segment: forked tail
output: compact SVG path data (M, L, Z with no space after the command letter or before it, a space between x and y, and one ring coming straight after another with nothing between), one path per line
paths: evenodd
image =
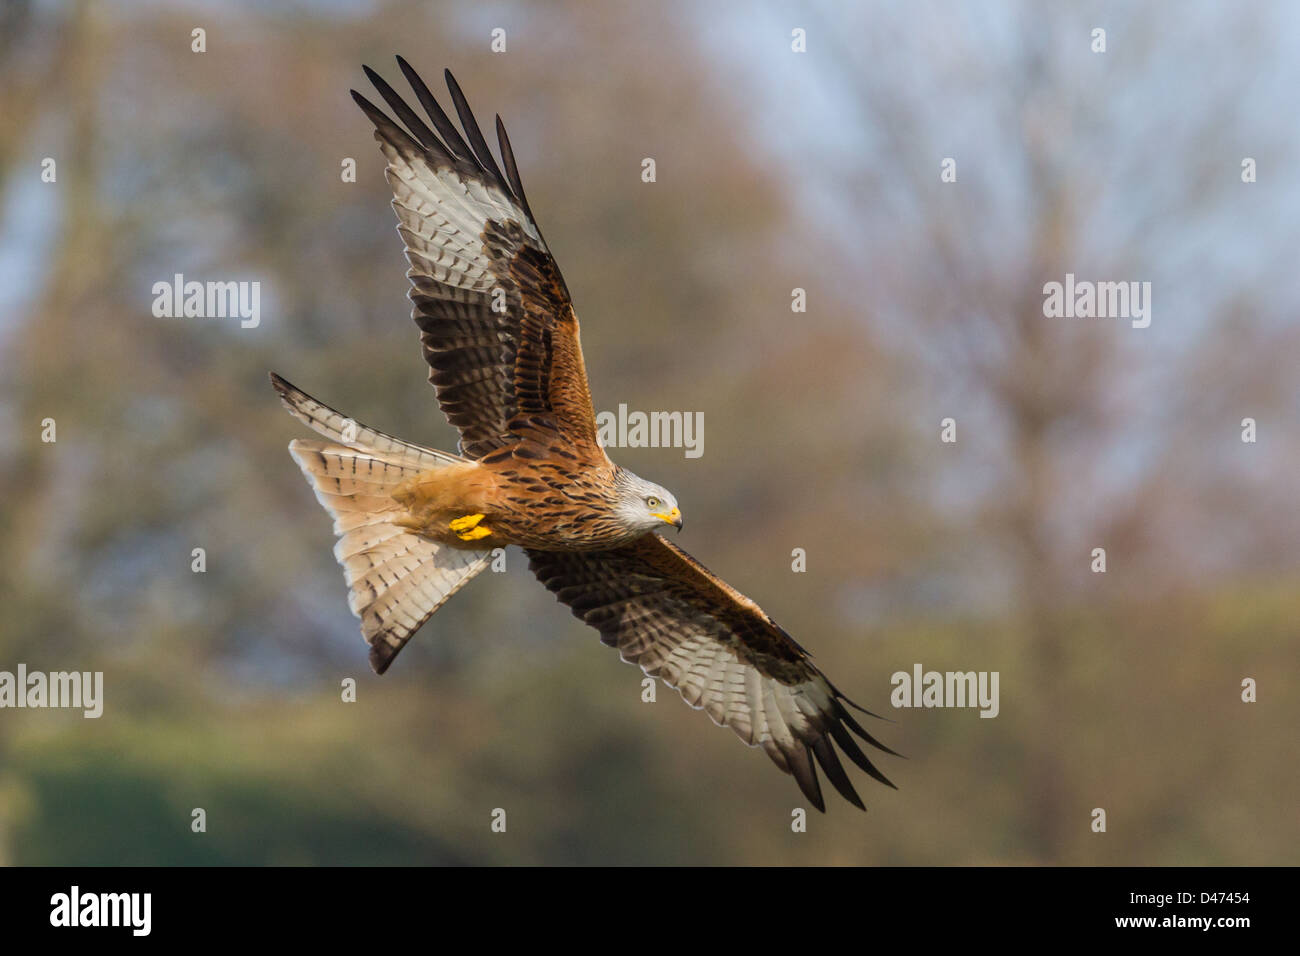
M491 552L450 547L415 533L398 523L408 512L391 495L400 484L424 471L465 461L461 457L411 444L360 424L316 400L272 372L271 380L288 412L330 441L294 439L288 447L320 502L334 519L334 529L339 538L333 551L344 571L349 589L349 607L361 620L361 630L370 648L370 664L381 675L408 640L436 610L490 563Z

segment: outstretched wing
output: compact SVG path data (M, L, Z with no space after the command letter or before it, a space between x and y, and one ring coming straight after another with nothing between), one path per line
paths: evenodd
M835 744L867 774L892 788L893 784L870 762L850 732L886 753L894 753L865 731L844 706L848 701L809 660L808 653L754 603L660 535L649 534L619 549L594 552L528 551L532 571L577 617L599 630L603 643L619 648L622 658L677 689L690 706L704 709L717 724L731 727L749 746L761 746L780 769L793 775L804 794L820 810L825 811L814 759L844 798L865 810L836 753Z
M505 173L498 166L461 91L448 70L445 78L464 133L463 137L421 79L403 58L397 60L436 132L380 77L366 66L366 74L405 129L354 90L351 95L375 125L375 135L388 162L387 173L408 261L413 313L441 408L461 434L461 454L477 459L501 448L532 442L547 448L563 447L592 463L607 463L599 444L579 339L578 324L566 286L529 209L506 131L498 115L495 126Z

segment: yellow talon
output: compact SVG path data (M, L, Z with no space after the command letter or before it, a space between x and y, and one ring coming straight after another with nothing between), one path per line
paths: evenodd
M458 534L474 528L486 517L482 514L472 514L452 520L449 524L450 529Z
M458 537L464 541L473 541L491 535L492 531L486 526L480 525L470 530L462 532L458 532Z

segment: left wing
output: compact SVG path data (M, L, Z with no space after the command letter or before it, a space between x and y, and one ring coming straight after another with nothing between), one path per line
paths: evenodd
M809 660L810 655L754 603L660 535L651 533L619 549L590 552L528 551L531 570L577 617L599 630L603 643L619 648L622 658L678 690L688 705L704 709L717 724L731 727L748 746L761 746L780 769L793 775L806 797L820 810L825 810L814 759L843 797L865 810L837 755L834 744L871 777L889 786L894 786L868 759L849 731L883 752L897 755L866 732L843 705L849 702Z

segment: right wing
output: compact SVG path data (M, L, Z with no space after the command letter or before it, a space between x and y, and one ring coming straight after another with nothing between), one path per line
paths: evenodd
M408 261L413 313L441 408L461 434L460 452L474 460L511 446L537 458L558 447L593 465L609 465L598 440L579 339L578 324L566 286L528 207L506 131L498 116L496 128L505 174L500 171L455 79L446 72L448 87L465 136L461 135L422 80L400 56L399 65L437 133L384 80L367 67L366 74L406 129L355 91L351 95L375 125L375 135L388 162L387 173Z

